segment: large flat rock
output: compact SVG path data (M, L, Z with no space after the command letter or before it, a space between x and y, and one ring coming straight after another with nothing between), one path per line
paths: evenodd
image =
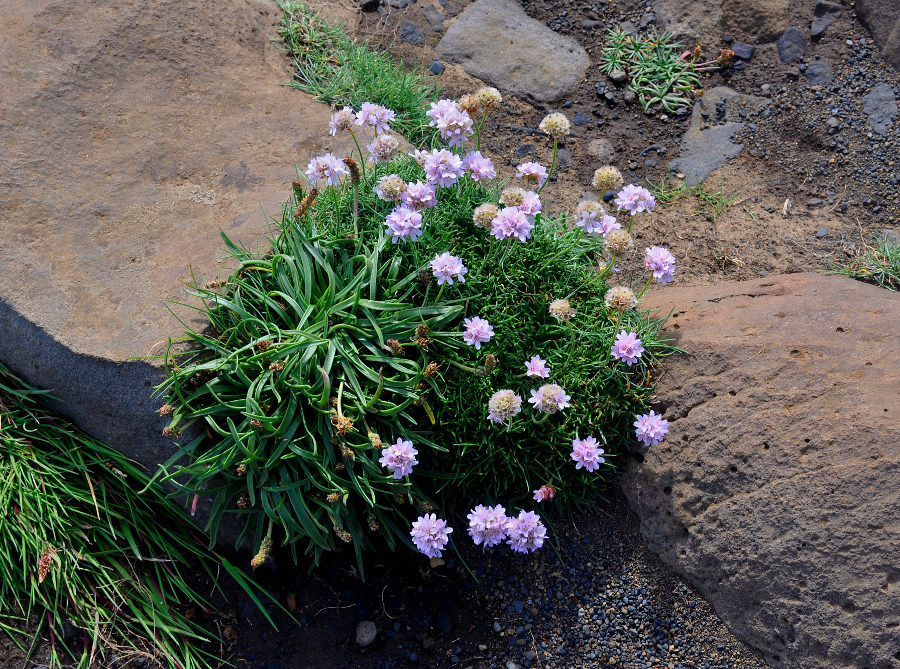
M437 46L437 53L442 59L459 64L471 75L489 83L504 92L542 103L554 102L573 92L584 77L590 62L588 54L574 39L557 33L542 23L529 17L516 0L478 0L463 12L449 28Z
M621 484L631 506L640 516L643 538L665 563L697 587L738 637L764 652L770 665L792 669L896 668L900 641L900 564L897 559L900 535L900 295L843 277L812 274L794 274L720 286L679 288L651 293L648 306L667 314L674 308L681 312L666 325L686 352L668 359L660 372L658 394L671 428L667 439L631 462Z
M280 85L290 77L284 57L270 42L280 9L269 0L74 0L8 0L0 4L0 214L0 358L16 372L64 400L61 410L86 430L151 465L170 454L172 445L159 434L164 423L152 413L161 402L150 398L151 387L160 381L160 365L132 359L163 352L167 338L180 336L184 329L167 309L166 301L183 299L183 281L190 279L190 267L205 281L222 271L220 229L247 243L264 230L266 213L278 213L299 165L325 148L329 110L300 92Z

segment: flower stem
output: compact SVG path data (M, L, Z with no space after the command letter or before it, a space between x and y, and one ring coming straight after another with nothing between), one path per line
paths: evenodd
M553 152L551 164L547 177L544 182L537 191L537 194L540 194L554 173L557 159L558 149L558 140L555 136L553 139Z
M487 114L487 110L485 110L482 118L480 123L476 127L476 150L480 152L481 135L481 131L484 124L486 120Z
M359 183L353 183L354 204L353 205L353 216L354 232L356 237L359 238L358 219L358 205Z
M453 360L448 359L446 362L464 371L469 372L473 374L477 374L477 370L473 367L464 365Z
M360 145L355 134L352 129L348 129L352 137L357 148L358 153L360 157L360 167L363 181L365 178L365 158L362 153Z
M570 361L574 352L576 345L574 329L571 323L571 320L567 320L566 323L569 329L571 338L571 344L568 356L561 370L561 372L565 371L568 367Z
M638 300L647 290L651 284L653 277L651 273L651 275L642 289L636 296Z

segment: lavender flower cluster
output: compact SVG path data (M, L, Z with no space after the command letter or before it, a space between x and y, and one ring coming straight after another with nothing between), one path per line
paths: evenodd
M378 198L396 205L384 221L392 243L415 243L424 233L422 212L438 205L440 190L453 187L465 179L483 183L498 177L493 162L476 148L464 153L463 144L479 134L486 115L502 101L496 89L487 87L457 102L447 99L432 103L427 115L449 148L415 151L410 155L424 172L423 179L408 183L396 173L380 177L372 190ZM474 209L473 223L499 241L527 243L539 222L543 206L540 194L555 168L557 142L569 133L569 121L561 113L549 114L539 126L554 140L554 161L550 169L534 161L518 164L515 176L526 187L511 186L503 189L497 203L487 202ZM606 271L618 271L614 263L635 245L630 233L635 215L652 212L656 200L648 190L633 184L623 185L622 173L609 165L594 172L593 185L602 192L617 190L614 205L629 218L625 225L610 214L599 199L581 201L575 210L574 224L587 235L603 238L605 252L611 255ZM510 517L503 506L478 505L468 513L468 532L475 544L488 548L505 542L514 552L529 553L542 547L547 531L538 514L524 510ZM333 113L329 126L332 135L366 125L374 127L377 137L368 146L369 160L377 164L392 162L400 153L400 141L389 132L396 113L382 106L365 102L357 113L348 106ZM605 298L607 309L620 315L634 307L653 279L664 286L674 279L675 258L666 248L655 246L644 249L644 267L651 275L639 295L626 285L611 286ZM551 370L548 362L537 353L525 362L525 378L547 381L530 392L529 405L545 418L569 408L571 398L560 385L550 382ZM413 522L410 534L417 549L428 557L440 558L454 529L434 513L426 513ZM412 475L418 453L412 441L401 439L382 450L379 462L397 479ZM349 173L345 163L330 152L312 159L305 173L312 186L338 186ZM500 389L489 398L487 420L508 426L522 410L522 397L510 389ZM595 436L573 439L570 457L577 469L592 473L605 463L604 450ZM465 283L466 267L461 259L447 252L436 254L429 264L439 286ZM636 332L620 329L610 350L610 357L630 367L640 361L645 350ZM647 447L658 444L668 432L668 422L653 411L635 418L635 438ZM480 316L465 317L462 341L478 350L490 342L495 332L488 320ZM567 299L557 299L548 304L549 315L570 328L576 312ZM558 490L548 483L533 491L533 500L538 503L553 499Z

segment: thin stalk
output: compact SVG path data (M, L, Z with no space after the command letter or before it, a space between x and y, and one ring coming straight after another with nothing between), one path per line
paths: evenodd
M348 131L353 139L360 157L360 167L362 180L365 180L365 158L362 153L360 145L357 139L356 135L353 131L352 128L348 128Z
M635 296L638 300L647 290L651 284L653 278L652 274L651 274L641 291Z
M555 136L553 139L553 151L551 165L547 177L544 182L537 191L537 194L540 194L549 181L553 174L555 170L557 160L558 150L558 140Z

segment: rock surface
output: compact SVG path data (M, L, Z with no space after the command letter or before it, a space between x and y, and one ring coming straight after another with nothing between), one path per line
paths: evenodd
M880 83L875 86L862 98L863 108L868 118L869 124L875 132L881 135L887 135L893 121L899 112L893 88L890 84Z
M729 159L738 155L742 149L743 144L734 144L731 139L743 125L741 110L749 113L769 103L765 98L740 94L728 87L716 87L705 92L695 104L689 127L682 140L678 156L669 163L669 170L685 173L685 182L690 186L700 184L714 171L720 167Z
M837 19L841 11L841 6L837 3L826 0L817 0L814 8L811 26L811 37L814 39L821 37L829 25Z
M524 97L539 103L547 103L557 101L572 92L584 77L590 61L586 52L575 40L557 33L538 21L527 16L519 3L514 0L477 0L457 17L437 46L438 56L444 60L460 64L468 74L481 79L507 93Z
M193 268L201 283L223 271L220 229L247 243L263 230L264 212L276 214L289 193L296 166L326 149L328 109L298 91L279 85L290 77L282 54L269 42L280 10L268 0L226 0L216 3L214 27L206 0L141 0L122 4L104 1L11 0L0 4L0 140L4 148L0 163L0 358L19 374L63 399L61 410L84 429L151 467L172 453L171 441L160 436L164 423L153 412L162 403L149 395L162 376L159 364L134 358L164 353L168 337L179 338L184 330L167 309L166 300L184 300L183 285Z
M719 286L678 288L651 293L647 306L667 314L673 307L681 312L667 326L685 352L665 361L657 391L671 425L667 439L630 463L621 486L639 518L647 546L703 593L736 636L763 651L772 666L796 669L847 667L893 668L900 643L900 567L895 556L900 540L900 400L900 367L900 295L844 277L809 274L795 274Z
M804 53L806 44L802 33L797 27L789 27L779 38L777 42L778 53L780 60L784 63L792 63L800 59Z
M774 41L789 26L790 0L655 0L654 7L660 26L675 33L680 39L699 40L706 44L716 44L721 40L723 33L737 33L741 38L766 43Z
M894 0L856 0L856 11L860 20L872 34L885 60L896 68L900 69L900 5Z

